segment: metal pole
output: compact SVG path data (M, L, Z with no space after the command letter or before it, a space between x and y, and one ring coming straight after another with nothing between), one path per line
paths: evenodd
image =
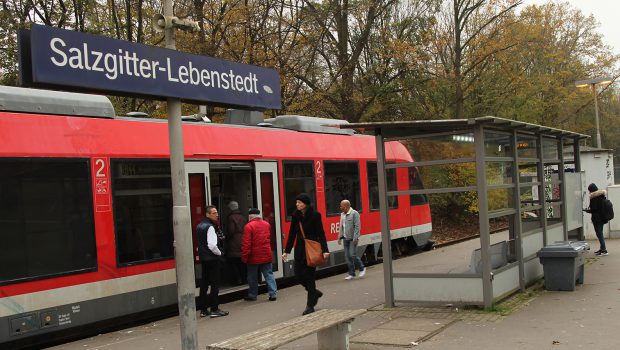
M540 133L537 137L537 141L538 145L537 154L538 162L537 167L538 177L538 181L540 181L539 190L539 202L542 207L541 211L542 211L540 219L541 219L543 234L543 246L552 243L547 241L547 206L548 208L546 197L546 179L544 159L544 150L543 137Z
M179 99L173 98L167 98L167 105L172 189L173 199L173 223L178 303L181 339L181 349L186 350L198 350L196 315L195 292L195 280L193 256L192 231L186 193L187 185L185 172L181 112L181 103ZM166 48L176 50L175 35L174 28L166 28L165 33L165 40ZM173 0L164 0L164 16L173 16Z
M599 125L599 117L598 106L596 90L596 84L593 83L592 85L591 83L593 95L595 108L595 114L597 138L597 148L601 148L601 137Z
M521 215L523 211L521 207L520 191L521 185L519 167L518 140L519 136L516 130L513 130L511 140L513 152L513 173L512 171L515 187L513 193L513 205L516 211L513 217L514 223L514 238L516 254L519 267L519 283L521 292L524 292L526 288L525 272L525 268L523 252L522 233L523 228Z
M566 186L566 179L564 153L564 138L560 136L558 143L558 153L559 157L558 172L560 183L560 189L561 211L562 220L564 236L564 240L568 240L568 211L566 193L567 193Z
M389 212L387 196L387 183L385 169L385 145L380 129L375 137L376 148L378 183L380 214L382 245L382 249L384 276L385 302L385 307L388 308L394 307L394 298L392 265L391 244L389 217Z
M475 154L476 162L476 184L478 197L480 242L481 250L482 278L482 286L484 307L489 310L493 305L493 290L491 264L490 241L490 228L488 210L488 195L486 177L485 146L484 143L484 130L482 125L476 125L474 131Z
M584 176L585 174L581 172L580 146L578 138L573 138L573 149L575 172L577 173L581 173L581 176ZM578 239L582 241L585 240L584 226L583 225L585 215L582 211L582 225L577 229ZM583 196L584 190L582 187L581 192ZM582 205L583 203L583 197L582 199Z

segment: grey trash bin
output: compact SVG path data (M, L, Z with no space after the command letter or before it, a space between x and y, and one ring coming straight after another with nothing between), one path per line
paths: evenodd
M585 254L589 247L588 243L581 241L576 242L570 241L563 241L545 246L536 253L540 261L543 265L544 271L545 289L554 291L558 290L565 291L574 291L576 283L583 284L584 280L584 268Z

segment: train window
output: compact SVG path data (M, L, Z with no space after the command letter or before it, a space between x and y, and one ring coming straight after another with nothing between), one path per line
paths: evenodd
M0 284L95 270L97 266L90 170L90 162L86 159L19 158L21 159L0 159L0 239L2 243L0 250Z
M340 202L345 199L349 200L353 208L360 212L362 211L361 204L359 166L357 161L324 161L325 177L325 192L327 216L340 215Z
M283 161L284 179L285 202L286 210L286 220L290 221L292 215L296 209L295 202L296 204L295 197L301 193L305 193L309 195L315 207L316 207L316 194L313 161Z
M115 231L116 235L117 259L119 265L127 265L173 258L172 196L169 160L125 160L115 159L111 163L112 175Z
M409 186L410 190L420 190L424 188L421 176L416 166L408 168L409 176ZM410 206L425 204L429 201L425 194L411 194L410 197Z
M370 210L375 211L380 209L379 204L378 179L377 166L377 162L367 162L368 184L369 188ZM396 173L396 169L386 169L387 183L387 191L397 191ZM398 200L397 196L388 196L388 205L390 209L398 209Z

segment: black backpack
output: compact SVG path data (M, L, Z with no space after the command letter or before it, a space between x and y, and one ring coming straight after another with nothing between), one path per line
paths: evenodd
M605 198L604 198L602 202L602 216L605 222L608 222L614 218L613 204L612 203L609 199Z

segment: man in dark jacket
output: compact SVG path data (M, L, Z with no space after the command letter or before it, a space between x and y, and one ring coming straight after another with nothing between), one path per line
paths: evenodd
M221 260L224 255L224 236L218 224L218 219L219 215L215 206L206 206L206 218L201 221L197 226L196 231L198 246L198 252L201 264L202 272L201 277L200 298L202 305L200 317L204 317L208 316L212 318L229 315L228 311L219 310L219 295L220 274ZM210 285L211 289L207 301L207 291ZM208 308L210 306L210 313Z
M600 244L600 249L594 253L598 256L607 256L608 254L605 243L605 239L603 233L604 226L607 222L603 214L603 202L606 198L606 190L598 190L598 187L593 183L588 186L588 188L590 201L589 208L585 209L586 212L591 214L591 219L595 232Z
M271 228L269 223L261 218L260 209L249 209L249 221L245 226L243 234L241 250L241 260L247 265L248 295L243 299L247 301L256 301L258 292L258 272L260 271L266 282L269 295L269 301L275 301L277 297L277 286L273 275L272 268Z
M226 259L230 272L230 284L237 285L244 283L246 279L246 268L240 259L241 255L241 245L244 228L247 222L245 216L240 212L238 202L234 201L230 201L227 207L231 210L226 221Z

